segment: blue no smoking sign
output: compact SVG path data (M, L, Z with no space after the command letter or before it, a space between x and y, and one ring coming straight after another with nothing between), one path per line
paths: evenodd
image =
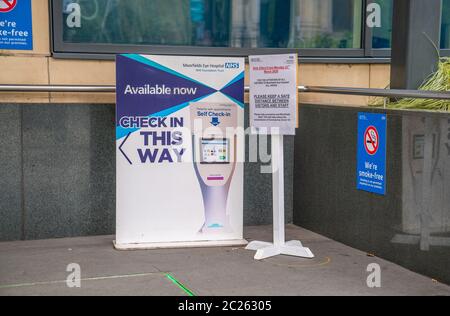
M384 114L368 113L358 113L358 138L357 142L358 146L357 159L357 189L366 191L382 195L386 195L386 146L387 116Z
M15 50L32 50L33 48L32 21L31 0L0 0L0 49Z

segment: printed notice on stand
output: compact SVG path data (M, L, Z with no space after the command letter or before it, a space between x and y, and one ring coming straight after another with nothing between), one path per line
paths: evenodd
M297 126L297 115L298 95L297 80L298 58L297 54L287 54L283 55L272 55L250 56L250 125L259 132L275 133L279 133L283 135L295 135L295 130Z

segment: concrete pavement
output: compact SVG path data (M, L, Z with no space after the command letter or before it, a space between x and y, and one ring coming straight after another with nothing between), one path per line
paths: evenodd
M189 295L189 289L196 295L253 296L302 295L450 295L450 287L439 283L381 259L368 256L364 253L311 232L289 224L286 231L288 239L299 239L314 252L316 258L312 260L281 256L261 261L253 260L254 253L241 248L217 248L177 249L123 252L114 250L112 244L113 236L106 236L34 241L0 243L0 295L169 295L178 296ZM368 287L366 281L369 274L366 270L370 263L377 263L382 267L381 288L372 289ZM246 240L271 240L271 226L247 227L245 233ZM65 281L69 274L66 269L70 263L80 264L81 272L81 288L68 288Z

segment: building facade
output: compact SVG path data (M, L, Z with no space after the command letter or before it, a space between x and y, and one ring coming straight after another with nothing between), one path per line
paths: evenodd
M33 0L31 4L33 32L33 50L0 50L0 84L53 85L115 85L115 54L128 52L156 54L235 55L246 56L250 54L299 52L299 84L309 86L384 88L389 85L390 69L389 63L393 0L169 0L54 0ZM0 240L32 239L114 233L115 200L114 93L0 92L0 134L4 135L0 148ZM258 164L247 164L246 169L265 189L257 191L250 182L246 182L245 209L245 224L265 224L271 222L270 175L260 175ZM359 96L345 96L307 93L300 95L300 103L345 106L367 106L371 98ZM293 183L294 139L288 139L286 149L287 178L286 205L288 222L293 219ZM441 55L448 55L450 50L450 0L443 0L442 17Z

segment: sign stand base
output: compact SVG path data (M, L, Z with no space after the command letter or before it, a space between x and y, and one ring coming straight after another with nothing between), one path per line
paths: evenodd
M258 241L252 241L245 249L256 251L255 260L260 260L279 255L286 255L307 258L314 258L314 255L309 248L303 247L302 243L296 240L287 242L285 242L284 191L284 152L283 135L277 135L272 135L272 142L271 146L272 152L273 191L273 243Z
M309 248L304 247L300 241L295 240L284 243L284 245L280 245L276 246L272 243L256 241L250 243L246 248L248 250L252 250L257 251L255 255L255 260L262 260L271 257L279 255L284 255L300 257L307 258L314 258L314 255Z
M155 243L146 243L124 244L117 244L116 241L113 241L114 248L121 251L138 250L144 250L167 249L173 249L196 248L203 248L226 247L241 247L246 245L249 243L243 239L241 240L235 240L213 241L208 241L186 242L177 242Z

